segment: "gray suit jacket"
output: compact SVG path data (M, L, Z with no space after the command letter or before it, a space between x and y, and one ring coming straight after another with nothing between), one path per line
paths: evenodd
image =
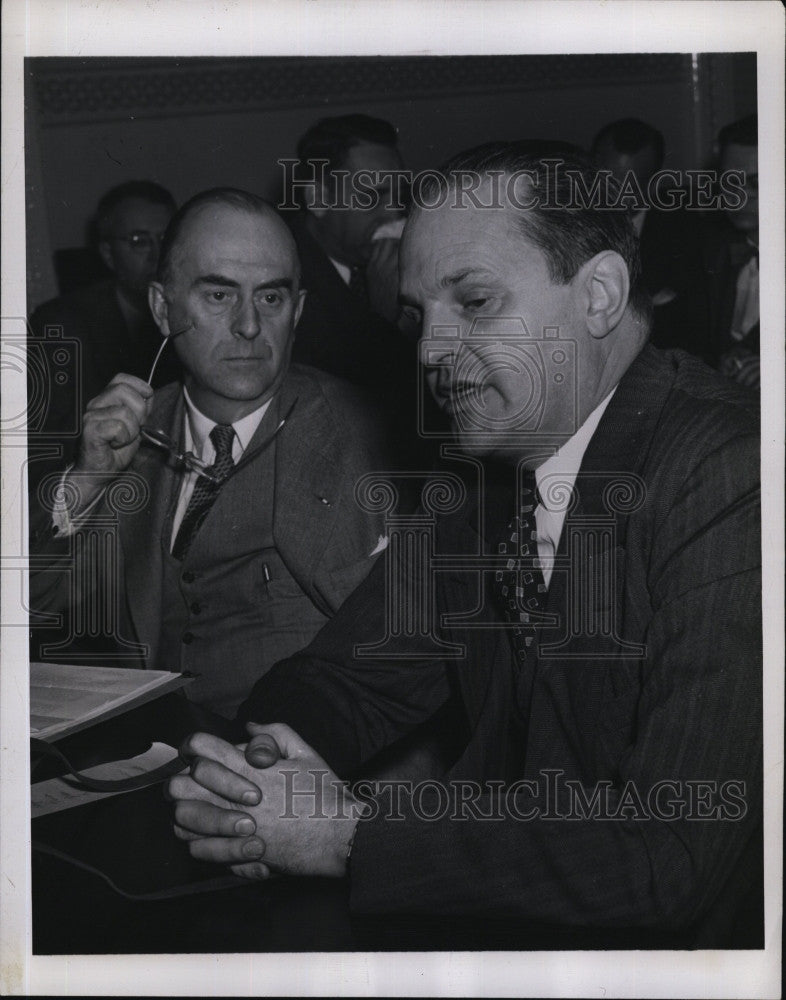
M386 467L372 411L351 386L314 369L293 365L242 459L252 477L261 475L256 448L295 403L284 428L275 440L273 539L276 550L294 580L322 615L331 616L370 569L384 526L378 515L361 510L354 500L354 485L363 474ZM36 569L31 575L31 607L37 611L63 611L95 600L96 589L113 605L105 613L114 624L130 666L171 667L156 661L162 620L162 550L168 551L171 516L179 492L182 474L162 449L144 446L139 449L128 471L113 479L102 502L74 537L59 539L51 533L51 511L38 508L31 513L31 558ZM73 582L74 554L80 534L84 539L103 525L119 539L116 568L111 558L76 589ZM184 401L179 384L157 391L148 424L166 431L177 442L183 437ZM229 662L241 660L253 677L262 673L263 651L238 647L228 651L225 642L220 655ZM232 634L231 609L227 610L230 620L221 624L224 637ZM221 502L221 495L201 531L205 531Z

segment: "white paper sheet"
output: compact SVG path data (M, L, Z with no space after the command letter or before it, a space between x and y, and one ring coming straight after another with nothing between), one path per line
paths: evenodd
M123 792L97 792L75 787L70 777L50 779L31 785L31 815L33 819L43 815L77 806ZM84 774L97 779L112 780L131 777L148 772L167 763L177 755L177 751L168 745L161 743L153 743L151 747L142 754L130 759L104 763L85 770Z

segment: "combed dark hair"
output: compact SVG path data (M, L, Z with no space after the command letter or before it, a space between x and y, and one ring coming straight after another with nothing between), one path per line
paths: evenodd
M327 160L331 169L341 168L344 164L349 150L360 143L365 142L394 147L397 142L397 132L393 125L384 120L361 114L351 114L321 119L309 128L297 143L297 154L302 164L310 160Z
M653 148L656 158L656 170L661 167L664 159L665 151L664 137L661 132L648 123L636 118L624 118L605 125L597 134L593 140L591 147L591 154L595 156L600 145L605 139L610 139L615 149L621 153L632 155L646 148Z
M162 240L156 275L157 280L162 283L168 280L172 253L179 240L184 225L190 216L199 208L208 204L219 204L242 210L265 217L280 218L271 204L256 194L239 189L224 187L218 187L201 192L189 199L174 215L170 221ZM294 255L299 268L297 254ZM281 227L286 228L282 220Z
M720 130L718 137L718 146L721 151L730 144L735 144L747 146L758 146L758 119L757 114L752 114L729 124Z
M144 180L131 180L112 188L103 195L98 204L95 216L95 232L99 240L107 239L111 234L112 216L119 205L126 200L139 199L163 206L174 212L176 207L175 200L169 191L155 182Z
M561 162L550 196L553 204L516 210L522 234L544 253L552 281L563 285L570 282L585 262L600 252L612 249L623 258L628 268L630 283L629 305L649 324L653 310L650 297L642 281L638 239L627 211L622 208L586 207L574 205L572 197L573 189L568 173L574 176L580 174L589 191L598 172L595 163L576 146L548 141L528 141L488 143L455 155L430 177L422 190L424 197L430 198L437 189L455 185L455 175L468 172L489 173L496 171L505 176L525 170L542 191L545 184L548 160L552 165L550 180L554 181L553 162ZM615 195L619 188L613 177L608 177L610 192Z

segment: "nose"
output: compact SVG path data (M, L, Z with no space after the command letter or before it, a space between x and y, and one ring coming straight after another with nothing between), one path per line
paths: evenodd
M232 330L235 335L247 340L252 340L258 336L261 330L258 312L252 297L247 298L243 297L238 302L234 316Z

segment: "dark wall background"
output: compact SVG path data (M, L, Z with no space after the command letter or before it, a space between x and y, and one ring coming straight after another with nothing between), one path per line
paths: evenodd
M278 200L281 188L280 156L293 156L297 137L319 116L358 111L386 118L398 125L404 162L414 170L434 166L456 150L488 140L527 137L559 138L586 146L600 126L615 118L634 115L652 123L665 134L668 167L683 169L709 165L714 137L721 126L756 109L756 70L754 54L668 54L443 57L108 59L27 59L26 169L28 192L28 297L30 309L56 292L51 256L55 249L83 245L87 220L104 190L130 178L152 178L170 189L179 203L200 189L224 183L254 190Z

